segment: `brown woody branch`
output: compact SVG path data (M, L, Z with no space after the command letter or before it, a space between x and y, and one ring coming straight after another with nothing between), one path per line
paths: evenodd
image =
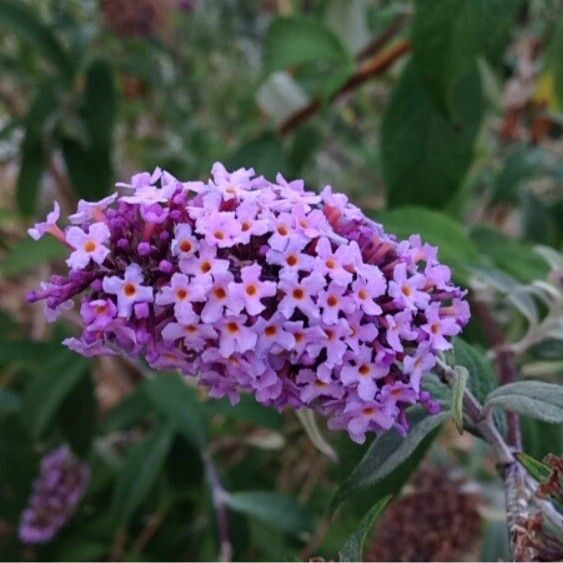
M384 72L397 60L410 50L410 42L407 40L403 40L387 50L381 53L376 55L361 65L358 69L340 89L331 97L330 101L333 101L355 89L373 77ZM311 117L321 108L322 104L321 100L315 99L292 115L284 122L280 125L278 130L280 134L285 135L301 125Z

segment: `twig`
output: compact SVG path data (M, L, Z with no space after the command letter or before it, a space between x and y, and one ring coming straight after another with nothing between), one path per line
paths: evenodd
M213 505L216 511L220 545L219 561L228 562L232 560L233 550L230 538L227 507L225 501L227 493L222 486L216 466L209 452L204 452L203 456L203 460L208 481L211 489Z
M403 40L384 52L375 56L362 65L338 91L331 97L331 101L335 100L358 87L366 81L388 69L394 62L410 50L410 44L408 40ZM279 129L279 133L284 135L301 125L319 110L322 105L321 100L315 99L306 106L296 112L280 125Z
M513 455L513 450L499 433L492 419L491 412L487 412L470 390L466 389L464 393L464 412L493 450L497 459L497 469L504 482L507 514L507 525L512 555L515 561L534 561L535 551L528 541L528 532L523 525L529 517L529 504L531 496L531 492L528 486L524 469ZM435 370L450 386L455 376L454 370L439 358Z
M518 380L514 351L508 346L503 333L490 311L489 305L483 302L476 300L472 300L473 310L481 322L487 339L490 345L497 350L497 354L499 377L499 382L503 385L514 382ZM510 446L517 450L522 450L522 441L519 417L517 413L506 411L507 427L507 440Z
M360 51L357 56L357 60L361 62L375 55L402 29L410 14L405 12L406 13L397 14L393 19L389 27Z
M138 557L155 534L163 522L166 516L163 511L157 511L150 516L146 525L134 542L131 551L131 555Z

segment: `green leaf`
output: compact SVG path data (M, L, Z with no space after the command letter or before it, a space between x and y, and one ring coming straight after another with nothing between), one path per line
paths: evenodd
M0 389L0 416L11 414L18 411L21 405L21 400L20 396L16 393L8 389Z
M331 62L346 66L352 58L336 35L318 20L314 18L305 16L293 16L284 18L277 18L271 24L266 38L264 59L267 72L285 69L291 66L317 62Z
M388 204L392 207L409 204L416 204L432 207L444 207L454 196L460 187L473 159L474 146L481 121L483 107L478 73L471 74L457 83L452 94L452 103L456 109L456 123L451 125L438 110L422 83L414 65L409 61L394 89L383 119L381 130L381 161L383 176L387 184Z
M38 439L46 430L54 418L64 400L88 373L88 364L87 360L71 352L64 350L57 357L41 366L41 371L34 376L25 394L21 410L21 416L33 439Z
M212 399L205 402L203 406L207 415L221 415L228 419L229 423L233 420L255 425L274 430L281 430L283 421L282 415L274 409L263 406L258 403L255 398L244 394L235 408L231 405L230 401L226 398L220 400Z
M206 424L202 406L195 395L194 390L187 386L180 376L176 374L160 374L145 383L144 392L155 409L165 419L190 442L201 449L205 448L207 440Z
M0 267L0 274L5 277L10 277L22 274L37 268L39 264L48 262L60 259L68 255L69 251L62 243L53 237L46 236L37 241L30 238L26 238L14 244L10 249L8 255L3 263Z
M50 85L43 85L39 89L29 108L25 121L25 136L21 148L21 161L17 184L16 198L19 210L26 215L32 215L35 211L41 180L48 156L48 150L45 138L48 120L52 117L58 107L58 100L54 91Z
M35 342L22 340L0 340L0 365L19 364L36 369L44 369L44 365L50 361L60 356L61 350L60 343Z
M460 434L463 434L464 427L463 424L463 399L469 376L469 370L463 366L455 366L454 370L455 374L452 389L452 405L451 409L452 417Z
M151 404L144 392L144 386L139 386L136 390L123 399L120 403L111 410L103 425L104 432L109 433L128 428L141 421L145 418L150 410Z
M121 524L125 524L129 521L139 507L146 499L153 488L160 474L172 443L173 433L165 424L155 427L140 443L131 448L127 456L124 467L119 476L113 499L113 510Z
M479 55L487 56L494 60L498 58L510 35L511 28L521 0L472 0L468 2L464 0L418 0L412 27L413 59L426 87L444 113L455 119L455 105L452 113L452 100L456 86L469 76L474 75Z
M415 407L409 411L409 420L412 426L406 437L402 437L394 430L387 431L377 437L372 443L363 458L353 471L350 476L346 478L337 491L331 504L334 508L347 496L353 491L367 486L376 484L407 460L424 438L452 415L449 411L444 411L436 415L429 416L422 407Z
M534 251L533 246L507 237L495 229L481 225L472 229L471 238L482 253L489 257L495 265L523 282L528 283L536 279L543 279L547 276L549 269L544 260Z
M551 475L551 470L548 466L541 462L535 459L531 456L523 452L519 452L515 454L515 456L533 478L540 482L546 481Z
M322 434L317 424L314 411L307 408L303 408L296 411L296 414L308 436L311 441L319 451L334 461L338 460L337 454L330 444L326 440Z
M456 364L467 368L469 374L468 387L481 403L483 402L489 394L496 386L496 382L493 368L488 358L481 351L467 343L463 339L456 337L453 342L454 347L455 361Z
M560 105L563 105L563 74L562 70L563 52L563 17L560 16L547 50L547 67L551 70L551 74L553 77L553 84L556 98Z
M228 167L234 169L241 167L252 167L256 170L257 174L261 174L268 178L273 180L278 172L284 172L288 167L287 159L283 145L278 138L271 134L265 134L259 138L243 143L232 156L228 159Z
M392 233L405 240L414 233L419 233L426 242L438 246L440 260L454 269L454 275L465 283L468 279L469 270L467 266L474 262L478 262L479 256L477 249L470 239L464 226L442 213L420 207L403 207L391 210L375 213L375 219L383 224L387 231Z
M63 47L51 29L41 22L34 11L26 4L18 0L0 0L0 25L4 25L7 30L17 35L23 40L31 44L67 78L72 77L72 67L68 56Z
M376 520L384 510L391 499L391 495L387 495L378 501L370 510L362 520L352 535L348 538L340 552L340 556L339 560L343 562L352 561L363 561L363 555L364 545L369 534Z
M312 518L307 508L299 503L293 498L281 493L266 491L244 491L246 492L226 493L225 502L231 509L257 519L278 529L291 534L298 534L311 531L313 527Z
M111 150L112 138L117 111L117 93L113 69L108 61L101 59L94 59L86 70L86 78L83 113L89 136L90 145L99 149Z
M77 455L84 458L88 455L93 441L96 430L96 424L97 406L94 387L91 374L89 374L85 377L81 378L78 383L64 399L59 410L59 416L61 432L72 448Z
M485 405L499 407L551 423L563 423L563 386L537 381L522 381L502 386L493 391L487 398Z

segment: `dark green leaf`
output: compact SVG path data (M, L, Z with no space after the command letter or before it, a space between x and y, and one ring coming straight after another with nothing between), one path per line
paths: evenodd
M524 451L537 459L542 459L549 453L563 452L563 432L561 432L561 426L557 424L548 423L521 415L520 420L522 429L524 445Z
M96 421L97 407L93 382L90 373L88 376L81 378L78 383L65 398L59 410L59 417L61 430L63 435L70 445L75 453L81 457L86 457L90 450L94 437L96 429Z
M19 340L0 340L0 365L14 364L19 364L32 367L37 369L39 365L42 370L45 363L60 355L61 348L59 343L36 342Z
M351 56L336 35L321 22L315 18L303 16L296 16L284 18L278 18L273 21L269 29L265 46L265 65L267 72L284 69L291 66L322 61L329 61L346 65L350 60Z
M231 509L257 519L276 528L292 534L312 531L313 525L312 519L308 509L291 497L280 493L267 491L246 491L235 493L228 493L225 498L225 502Z
M340 561L363 561L363 552L365 543L369 533L372 528L375 521L380 515L387 505L392 496L388 495L379 500L366 515L352 535L348 539L344 545L340 553Z
M187 386L178 374L160 374L145 383L144 391L149 400L162 417L169 421L178 432L182 434L185 438L199 448L202 449L206 446L207 440L206 424L201 403L197 399L194 390Z
M106 195L111 184L112 172L111 154L106 150L100 150L87 146L77 139L64 136L61 140L63 154L73 188L80 197L90 200L97 199Z
M375 439L360 462L351 474L341 485L336 494L332 503L333 507L337 506L341 501L353 491L370 485L374 485L406 461L425 437L451 416L450 411L444 411L436 415L430 416L422 408L416 407L409 412L409 420L412 426L406 437L402 437L394 430L386 431Z
M151 404L144 392L144 388L140 385L136 390L126 397L116 406L112 409L103 425L104 431L109 433L127 428L139 423L146 417L150 410Z
M523 282L528 283L536 279L545 279L549 269L544 260L534 251L532 246L507 237L498 231L487 226L478 226L472 230L471 237L482 253L486 255L499 267Z
M502 386L494 390L487 398L485 405L499 407L551 423L563 423L563 386L537 381L521 381Z
M58 100L50 84L40 87L28 111L25 121L25 135L21 149L21 162L17 185L16 197L19 209L23 214L30 215L35 211L41 180L48 156L48 149L45 137L47 121L52 117L58 106Z
M21 405L21 400L20 396L16 393L8 389L0 389L0 416L13 413L18 411Z
M279 139L269 133L259 138L248 142L240 146L236 152L230 158L228 162L229 167L233 169L241 167L252 167L256 170L257 174L261 174L273 180L278 172L284 172L288 167L287 160L283 146Z
M283 420L281 414L274 409L261 405L252 397L247 395L243 395L240 402L234 408L227 398L219 400L212 399L204 403L205 412L209 415L221 415L230 420L240 421L274 430L281 430Z
M38 241L28 238L23 239L12 246L5 261L0 267L0 274L5 277L9 277L21 274L36 269L39 264L48 262L63 258L68 255L69 251L62 243L53 237L46 236Z
M456 83L452 96L452 103L456 109L456 124L450 124L438 110L423 85L414 65L410 61L404 70L399 82L394 89L382 123L381 138L381 154L383 175L387 184L389 206L419 204L432 207L444 207L453 197L459 189L473 158L474 146L482 115L482 103L478 73L472 74Z
M515 454L515 455L520 462L526 469L534 479L535 479L539 482L546 481L549 477L551 473L551 469L543 463L535 459L531 456L523 452L519 452Z
M39 438L47 428L58 411L63 401L88 373L88 364L87 360L64 349L58 356L41 367L41 371L36 374L26 391L21 410L22 419L25 423L34 439Z
M455 89L459 82L474 74L479 56L484 55L494 60L498 59L509 36L521 0L472 0L468 2L463 0L418 0L412 28L413 59L426 87L443 111L455 119L455 104L452 109L452 99Z
M84 96L84 104L83 113L88 132L90 145L99 149L111 149L113 131L117 110L117 94L113 69L107 61L100 59L94 59L86 70L86 82Z
M113 500L113 509L119 521L124 524L128 522L139 507L146 499L157 481L172 442L173 433L167 426L161 425L156 427L138 444L131 449L126 458L125 466L119 476Z
M454 269L454 276L463 281L468 279L468 265L479 260L479 255L477 249L470 239L464 226L442 213L418 207L402 207L389 211L378 212L375 216L376 220L382 223L388 232L392 233L404 240L414 233L418 233L426 242L438 246L440 260Z
M47 59L58 68L65 77L70 78L72 71L71 65L67 54L53 32L44 24L38 18L36 14L26 3L16 0L0 0L0 25L4 25L7 30L16 34L22 39L33 45Z

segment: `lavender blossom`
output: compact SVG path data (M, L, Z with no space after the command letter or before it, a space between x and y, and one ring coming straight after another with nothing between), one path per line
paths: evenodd
M28 300L44 299L51 319L67 307L71 297L81 295L82 336L67 340L68 347L87 356L120 353L145 359L153 369L176 369L209 389L210 397L227 397L236 404L242 391L253 394L260 403L281 408L311 407L328 418L329 428L347 430L354 441L364 442L366 433L393 428L404 434L409 429L404 409L417 401L435 413L438 404L421 387L421 379L433 368L438 353L451 347L450 341L470 319L464 291L452 284L450 269L437 261L437 249L422 242L418 234L400 242L327 185L319 195L305 189L303 180L287 182L280 174L273 183L243 168L230 173L218 162L209 181L181 182L159 169L135 175L129 183L117 184L124 192L94 203L81 203L62 239L72 250L69 276L55 276ZM57 230L50 219L49 232Z
M41 464L40 474L33 484L33 490L28 506L21 515L19 534L21 541L27 544L37 544L49 542L66 523L74 513L86 489L89 479L89 468L87 464L75 458L67 446L62 446L52 451L42 459Z

